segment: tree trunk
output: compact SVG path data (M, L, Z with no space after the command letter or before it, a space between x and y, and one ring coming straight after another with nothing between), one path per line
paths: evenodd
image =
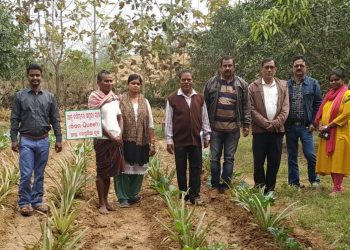
M93 4L93 31L92 44L92 48L93 66L93 76L92 85L92 89L95 89L95 84L97 72L96 71L96 53L97 53L96 49L97 45L96 38L96 21L97 23L96 16L96 1L94 1Z
M59 63L55 65L54 64L55 76L55 80L56 94L56 98L58 103L62 102L61 101L60 88L60 81L59 76L60 78L60 73L59 71L60 67ZM63 104L64 106L64 103Z

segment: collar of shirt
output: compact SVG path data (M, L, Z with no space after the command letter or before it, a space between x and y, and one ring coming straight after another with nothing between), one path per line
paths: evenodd
M190 96L185 95L182 90L181 88L180 88L177 93L177 95L181 95L185 97L186 98L191 98L192 96L197 94L197 93L193 88L191 93Z
M262 85L263 85L267 86L272 87L276 85L276 82L274 78L273 81L271 84L267 84L262 77Z
M296 82L294 76L292 79L292 84L296 85L300 85L296 83L298 82ZM303 84L305 81L305 76L301 79L300 84Z
M32 88L28 87L27 90L28 93L33 92L31 93L36 93ZM42 89L40 88L38 92L38 93L42 93Z

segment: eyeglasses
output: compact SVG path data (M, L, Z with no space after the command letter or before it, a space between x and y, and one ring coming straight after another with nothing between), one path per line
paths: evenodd
M268 69L266 70L271 69L271 70L275 69L275 66L271 66L267 65L269 66L264 66L264 69Z
M298 67L303 68L306 66L302 64L297 64L292 67L296 68L300 68Z

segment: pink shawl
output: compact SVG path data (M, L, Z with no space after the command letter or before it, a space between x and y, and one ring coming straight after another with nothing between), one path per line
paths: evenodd
M111 91L106 95L100 90L96 90L91 93L88 100L88 108L91 109L97 109L102 107L103 105L103 104L116 100L118 100L118 97Z
M329 123L330 123L335 119L338 114L341 102L343 98L344 93L348 90L348 86L344 85L343 86L337 89L333 89L329 90L323 100L315 117L314 123L318 125L320 120L322 116L323 108L326 102L331 101L333 101L332 105L330 118L328 122ZM333 153L335 148L335 141L336 127L333 127L329 129L330 137L328 141L327 139L326 146L326 154L329 155Z

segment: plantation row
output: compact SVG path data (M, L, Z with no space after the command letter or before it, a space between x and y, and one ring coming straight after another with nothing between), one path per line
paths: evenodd
M196 206L191 206L186 205L185 197L186 193L180 191L172 183L175 173L175 169L164 168L157 154L150 162L148 173L151 188L157 191L166 204L168 213L171 218L172 224L168 225L156 217L157 221L167 230L169 236L164 239L163 243L170 239L178 243L182 250L192 250L196 249L205 250L222 250L229 249L229 246L221 242L212 242L208 243L206 239L210 232L215 221L210 221L208 224L204 223L205 211L197 218L195 214ZM278 245L283 249L294 249L292 250L302 249L302 245L295 239L289 235L292 233L292 229L285 229L283 222L294 212L302 207L296 207L297 202L293 203L288 206L280 213L275 213L271 212L271 208L274 204L276 199L272 191L265 195L263 189L249 189L248 183L238 179L239 174L236 174L230 190L231 199L250 212L253 217L256 224L262 229L271 233L274 237ZM208 155L204 154L204 163L207 175L211 173L208 170Z
M85 145L81 142L71 149L71 155L60 161L59 178L55 181L55 187L53 192L49 194L49 205L51 213L41 225L41 240L35 243L24 243L32 249L83 249L85 235L89 228L77 226L76 220L78 215L77 198L82 197L83 190L90 178L86 176L86 154L90 154L93 148L90 140ZM197 206L188 206L184 198L185 193L181 193L172 183L175 176L175 169L163 167L158 154L151 159L148 174L150 187L157 191L166 204L167 210L172 222L170 226L160 219L154 218L168 231L168 236L162 241L162 245L169 240L177 242L182 249L189 250L193 249L212 250L219 250L228 249L229 246L221 242L207 242L206 238L210 233L215 220L206 223L204 220L206 212L204 212L198 217L195 212ZM295 207L296 203L290 205L280 213L271 213L271 208L274 204L275 198L272 193L265 195L262 189L258 190L249 189L247 184L236 176L230 192L233 200L251 213L257 225L261 228L271 233L275 238L278 244L284 249L301 249L301 244L288 235L292 232L284 228L283 223L284 219L301 207ZM0 177L0 205L18 181L17 155L13 154L6 156L7 161L3 161L3 167ZM204 154L204 168L208 169L208 156Z
M82 228L75 223L78 215L78 210L76 206L78 202L77 198L82 196L83 189L86 185L89 178L86 173L86 154L89 154L93 150L92 141L85 141L88 143L79 143L70 150L70 155L63 158L59 163L60 167L58 180L51 178L55 184L53 192L49 194L48 204L50 208L50 215L46 218L45 222L40 225L42 235L39 241L35 243L29 243L25 242L25 248L34 249L81 249L85 243L82 240L87 231L87 228ZM0 174L0 205L3 205L6 198L18 181L18 156L13 153L10 156L2 157L3 165Z

